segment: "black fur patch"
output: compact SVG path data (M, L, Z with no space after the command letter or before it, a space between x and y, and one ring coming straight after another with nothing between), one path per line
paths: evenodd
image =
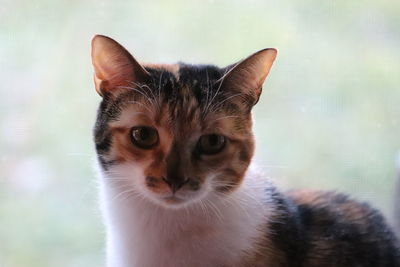
M309 203L299 202L297 197L293 198L287 198L274 189L268 189L278 210L268 226L269 232L273 233L272 238L276 251L282 254L287 261L283 266L292 267L400 267L400 251L399 242L381 214L364 203L359 203L349 199L346 195L329 192L322 193ZM352 214L352 206L358 211L362 209L363 213L357 214Z

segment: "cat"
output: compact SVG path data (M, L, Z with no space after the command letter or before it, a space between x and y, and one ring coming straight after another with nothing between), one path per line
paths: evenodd
M259 99L263 85L277 54L276 49L264 49L235 64L222 68L211 65L193 65L181 63L168 65L141 64L121 45L109 37L98 35L92 39L92 58L96 91L102 98L94 130L94 138L100 169L100 192L107 237L107 267L246 267L400 267L399 242L381 214L366 203L360 203L341 193L307 190L282 192L250 165L254 150L251 110Z

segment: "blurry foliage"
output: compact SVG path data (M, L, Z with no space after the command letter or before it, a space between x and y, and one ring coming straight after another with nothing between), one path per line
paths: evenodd
M52 1L2 0L0 7L0 224L0 267L51 267L55 266L82 267L103 266L103 231L97 203L96 178L93 169L95 156L91 136L96 108L100 100L93 87L90 57L90 39L96 33L109 35L124 44L139 60L147 62L174 62L180 60L192 63L211 63L227 65L265 47L278 47L278 59L265 86L261 101L255 108L257 147L257 162L266 173L285 188L310 187L344 191L371 202L392 219L395 177L394 160L396 151L400 149L400 49L400 2L395 0L337 1L248 0L193 1Z

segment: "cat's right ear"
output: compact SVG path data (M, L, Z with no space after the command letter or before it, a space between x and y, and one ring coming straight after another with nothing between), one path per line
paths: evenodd
M277 54L277 50L273 48L268 48L259 51L239 62L226 68L227 72L221 79L223 89L242 96L241 98L235 98L234 100L241 103L250 104L250 106L256 105L261 93L263 84L266 78L269 73Z
M124 47L114 40L108 37L101 35L96 35L92 40L92 49L91 53L92 59L92 63L94 67L94 78L96 90L103 97L106 93L110 93L123 87L133 86L133 85L146 82L150 77L149 73L142 67Z

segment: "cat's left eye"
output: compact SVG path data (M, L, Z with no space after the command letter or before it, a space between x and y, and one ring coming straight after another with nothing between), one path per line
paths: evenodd
M210 135L205 135L201 136L198 142L198 148L200 152L200 153L208 155L216 154L220 152L225 147L226 141L226 137L221 135L213 134L208 134Z
M140 148L145 149L149 149L153 147L158 144L159 139L158 132L154 128L142 126L143 127L136 127L132 128L131 133L131 139L133 144Z

